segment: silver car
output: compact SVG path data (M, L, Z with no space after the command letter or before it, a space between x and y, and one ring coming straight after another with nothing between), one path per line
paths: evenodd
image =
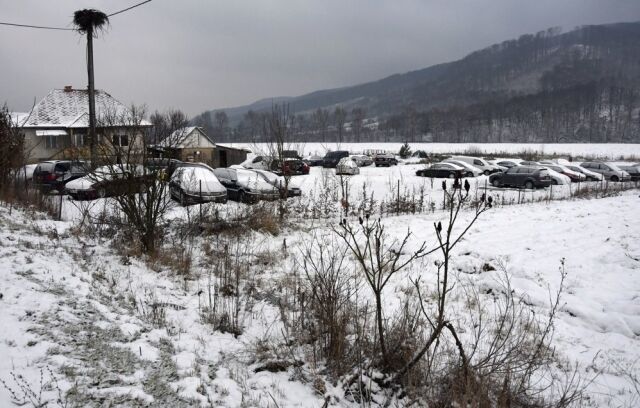
M621 169L617 166L611 163L597 162L581 162L581 167L585 168L591 171L602 174L606 180L609 180L614 182L630 180L630 175L625 171Z

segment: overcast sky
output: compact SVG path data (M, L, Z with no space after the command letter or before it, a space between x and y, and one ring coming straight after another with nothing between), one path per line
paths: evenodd
M460 58L472 51L526 33L532 33L554 26L561 26L566 31L578 25L640 20L640 0L246 0L155 0L112 19L110 27L95 43L96 87L105 90L124 103L146 104L150 110L180 108L191 116L209 109L243 105L265 97L299 95L315 90L356 84ZM11 110L24 111L54 88L70 85L86 88L85 40L74 32L23 29L0 26L0 104L6 102ZM109 14L141 0L0 0L0 21L28 24L71 27L73 11L82 8L97 8Z

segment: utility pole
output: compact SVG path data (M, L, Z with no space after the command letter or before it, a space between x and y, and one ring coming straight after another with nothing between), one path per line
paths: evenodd
M93 38L96 33L96 30L100 30L109 24L109 17L104 13L98 10L92 9L83 9L75 12L73 22L77 31L87 36L87 62L88 84L89 118L89 127L88 131L90 150L91 166L96 168L97 162L97 146L96 123L95 100L94 70L93 57Z
M89 26L86 34L87 38L87 59L88 81L89 118L89 128L88 132L90 147L90 152L91 166L96 168L97 162L97 147L95 101L94 69L93 58L93 26Z

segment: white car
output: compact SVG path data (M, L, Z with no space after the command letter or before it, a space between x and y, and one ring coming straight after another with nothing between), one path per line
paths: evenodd
M181 205L185 206L191 203L216 202L223 203L227 202L227 190L219 181L211 168L199 165L197 166L179 167L174 172L169 183L169 188L171 197L179 201Z
M350 158L356 163L358 167L362 167L369 166L373 164L373 158L372 160L369 156L363 155L351 155Z
M109 196L115 196L127 194L131 194L144 191L145 185L153 182L154 176L141 165L129 164L117 164L98 167L91 173L83 177L68 182L65 186L65 191L73 200L103 198Z
M595 181L599 181L603 180L603 175L599 173L594 172L582 167L582 166L575 164L568 164L564 166L568 168L570 168L569 169L583 174L586 176L587 180Z
M449 160L461 161L477 167L482 170L485 175L488 175L495 172L502 171L500 167L496 165L492 164L485 160L481 158L474 157L468 156L453 156Z
M272 159L271 157L261 155L249 154L246 160L239 165L247 169L252 169L269 170L271 165Z
M336 167L336 175L356 175L360 173L358 165L349 157L343 157L338 163Z
M286 183L285 177L275 174L274 172L263 170L252 170L256 173L265 181L275 187L283 194ZM287 192L287 197L293 197L301 195L301 188L292 186L290 180L286 194Z
M582 182L586 181L587 177L583 173L574 171L563 165L548 161L542 161L540 163L557 172L567 176L574 182Z
M443 163L449 163L454 164L463 168L464 169L463 173L465 177L476 177L481 175L485 172L484 171L474 166L462 161L461 161L449 159L443 161Z
M545 168L548 172L548 173L552 180L553 184L560 185L567 185L571 183L571 179L567 176L560 173L546 166L542 165L538 166L541 167Z

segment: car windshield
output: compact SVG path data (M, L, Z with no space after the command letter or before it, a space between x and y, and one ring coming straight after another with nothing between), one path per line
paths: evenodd
M270 172L257 172L261 177L263 179L268 182L273 184L278 182L279 177L275 174Z
M249 171L247 171L237 170L236 173L238 182L244 184L252 182L256 182L260 180L257 174L253 172Z

